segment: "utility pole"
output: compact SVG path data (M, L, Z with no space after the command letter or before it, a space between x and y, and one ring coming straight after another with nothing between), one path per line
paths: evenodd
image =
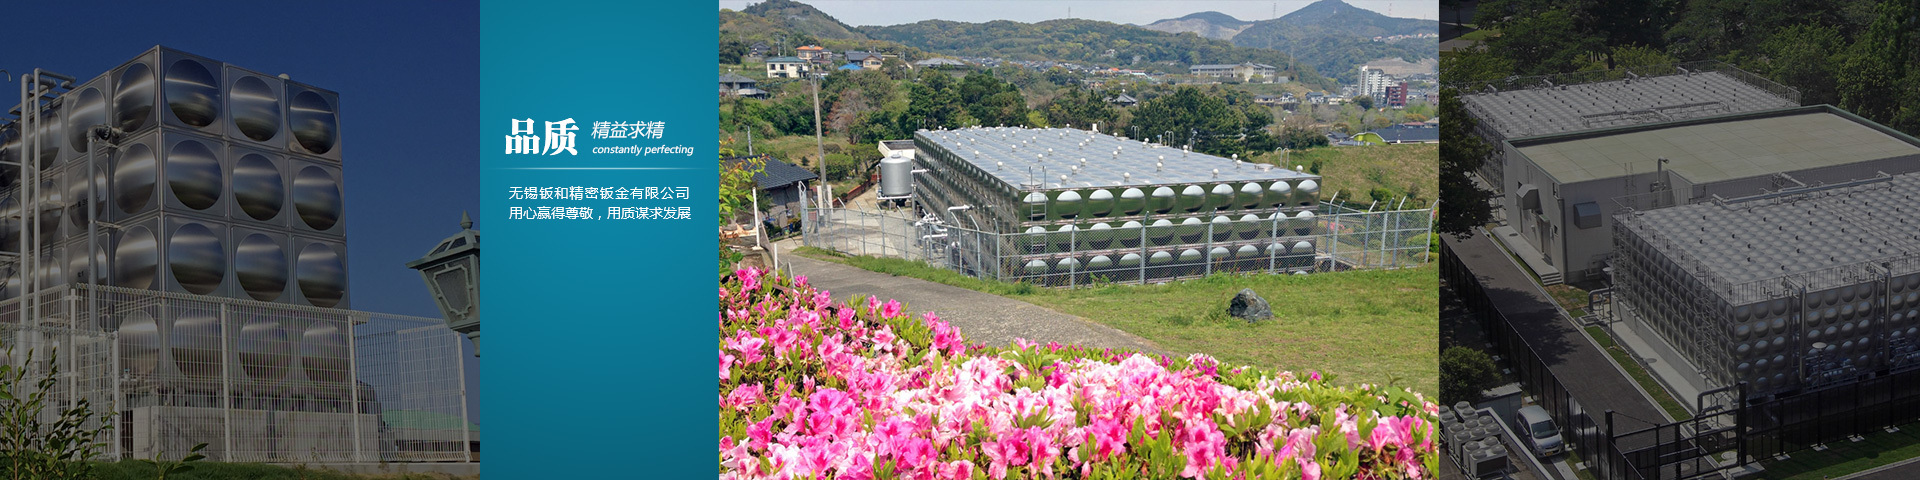
M816 143L820 174L820 208L827 208L831 206L829 199L829 187L827 181L827 170L826 166L827 160L824 156L824 149L822 137L819 92L819 77L812 72L806 72L812 81L813 91L813 97L814 121L816 129Z

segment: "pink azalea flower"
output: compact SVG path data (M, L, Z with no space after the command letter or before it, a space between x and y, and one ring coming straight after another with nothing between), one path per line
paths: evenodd
M760 350L765 343L764 339L753 336L743 329L733 338L726 340L728 348L740 353L739 360L742 365L751 365L757 363L764 358Z
M733 355L728 354L724 351L720 351L718 359L718 379L725 380L730 378L730 367L735 358Z

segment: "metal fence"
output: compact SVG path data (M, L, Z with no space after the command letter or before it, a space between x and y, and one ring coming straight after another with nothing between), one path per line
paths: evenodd
M44 373L49 351L59 352L60 381L49 395L53 405L64 406L85 398L95 411L111 413L114 426L103 458L181 458L197 444L208 444L201 453L216 461L321 463L403 461L466 461L474 432L467 415L460 336L436 319L111 287L78 285L38 291L40 315L23 323L18 297L0 303L0 345L13 349L9 364Z
M886 210L813 209L805 212L804 245L847 254L923 261L979 278L1053 286L1072 286L1107 283L1144 283L1193 278L1220 273L1285 273L1364 269L1389 269L1416 266L1429 261L1433 209L1365 211L1323 201L1317 211L1294 216L1245 214L1235 219L1221 216L1208 220L1198 217L1161 219L1149 224L1112 222L1032 228L1033 232L991 232L915 216L910 209Z
M1531 342L1519 333L1499 306L1495 305L1473 273L1443 244L1441 275L1467 308L1475 314L1527 394L1557 421L1574 454L1580 457L1593 477L1605 480L1685 479L1699 477L1742 465L1748 457L1741 454L1741 420L1744 389L1735 388L1704 393L1694 419L1662 424L1655 419L1638 419L1608 411L1590 411L1571 395L1563 381L1553 374ZM1731 451L1732 459L1722 458Z

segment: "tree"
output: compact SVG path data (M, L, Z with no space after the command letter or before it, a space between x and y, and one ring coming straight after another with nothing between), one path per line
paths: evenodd
M1303 128L1287 127L1282 132L1280 139L1280 146L1292 150L1302 150L1317 147L1323 147L1331 144L1324 134Z
M1247 122L1244 113L1228 106L1222 97L1207 94L1195 87L1181 86L1173 94L1154 98L1139 105L1134 113L1133 122L1143 137L1152 138L1159 135L1170 134L1167 143L1176 145L1185 144L1191 137L1196 150L1215 155L1224 156L1231 154L1244 153L1244 145L1240 143L1239 136Z
M1118 116L1116 110L1106 103L1102 97L1089 90L1080 88L1071 88L1040 107L1050 125L1072 125L1078 128L1090 128L1095 124L1105 124L1111 127Z
M1843 55L1837 81L1842 107L1863 117L1897 128L1902 128L1895 119L1901 108L1897 101L1902 95L1900 81L1905 76L1906 36L1900 27L1908 15L1903 1L1891 0L1880 3L1878 17L1864 34Z
M1596 57L1577 70L1583 71L1592 70L1609 70L1618 68L1635 69L1639 67L1658 66L1664 66L1677 63L1675 59L1658 50L1642 46L1622 46L1614 47L1602 55ZM1634 70L1644 75L1651 73Z
M1840 100L1834 76L1832 58L1844 42L1835 28L1818 25L1796 25L1777 33L1763 45L1763 51L1767 52L1768 59L1766 64L1768 76L1776 81L1800 90L1802 104L1839 104Z
M1514 20L1502 30L1502 35L1489 41L1490 51L1512 61L1519 74L1534 75L1569 72L1574 71L1587 53L1600 50L1603 43L1597 38L1584 35L1580 25L1567 10L1555 8L1533 16Z
M1465 85L1471 83L1496 81L1512 75L1515 69L1513 60L1489 52L1475 51L1444 52L1440 64L1440 82L1445 85Z
M1361 95L1353 98L1352 101L1363 110L1371 110L1374 105L1374 101L1372 97L1368 95Z
M746 43L736 39L729 39L719 43L719 56L718 61L722 64L739 64L744 56L748 54L749 47Z
M1370 199L1375 202L1380 203L1389 203L1397 197L1391 190L1383 187L1375 187L1368 192Z
M859 135L860 131L854 128L857 122L873 109L860 89L849 89L838 96L838 100L834 103L827 117L828 121L828 128L833 131L845 135L851 143L859 143L863 140Z
M30 349L20 364L0 365L0 412L0 452L6 452L0 463L8 478L25 479L74 480L92 478L90 460L106 447L107 433L114 425L114 407L108 406L97 411L84 397L74 401L71 406L50 396L63 382L57 350L51 350L44 362L36 361ZM5 350L8 358L14 358L12 346Z
M753 177L763 170L765 165L765 156L728 161L727 157L734 153L728 143L724 142L720 150L718 189L719 193L719 225L723 227L732 223L739 210L753 207L754 190L758 187ZM720 242L718 247L719 275L725 275L732 270L732 265L742 259L744 255L729 248L725 242Z
M1440 370L1440 400L1442 404L1450 404L1462 401L1475 402L1481 400L1481 392L1496 386L1499 381L1497 369L1491 358L1482 351L1456 346L1447 348L1441 355L1439 364Z
M909 86L909 104L905 119L907 132L923 128L954 127L963 126L956 120L966 112L960 106L960 100L952 77L946 73L928 69L921 72L920 81Z
M1492 219L1492 208L1487 201L1493 194L1482 189L1473 182L1470 175L1482 165L1492 153L1492 149L1473 132L1475 121L1469 116L1458 91L1448 88L1442 90L1439 115L1443 120L1440 127L1440 199L1442 203L1435 229L1440 232L1463 236L1470 234L1474 228L1484 225Z

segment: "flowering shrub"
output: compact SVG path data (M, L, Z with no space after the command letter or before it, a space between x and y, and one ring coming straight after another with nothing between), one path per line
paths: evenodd
M805 277L786 278L751 269L737 271L719 287L718 401L720 406L718 454L721 479L990 479L1027 478L1136 479L1204 478L1209 479L1417 479L1434 477L1437 405L1410 391L1373 386L1337 387L1317 374L1299 376L1224 365L1205 354L1176 359L1134 353L1019 341L1004 350L966 344L957 330L932 314L910 317L899 302L857 298L849 304L835 304L828 293L807 285Z

